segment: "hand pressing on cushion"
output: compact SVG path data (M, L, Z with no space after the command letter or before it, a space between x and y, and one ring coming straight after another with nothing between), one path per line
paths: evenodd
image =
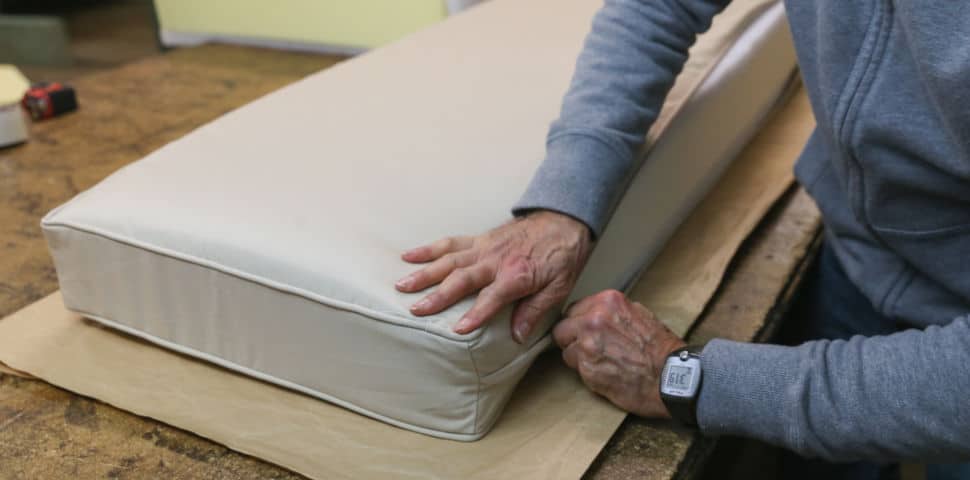
M624 410L644 417L669 418L669 414L659 395L659 379L668 354L686 344L641 304L629 301L621 292L608 290L578 301L569 310L553 331L554 339L562 349L564 362L578 372L584 382L592 391L605 397Z
M474 305L455 326L455 332L463 334L476 330L505 307L519 301L512 313L512 337L520 343L529 335L545 314L565 301L591 251L591 233L587 226L569 216L549 211L535 211L478 236L446 238L404 253L401 258L412 263L430 263L423 268L398 281L396 287L400 292L413 293L438 284L436 289L411 307L411 313L421 316L438 313L472 294L479 293Z

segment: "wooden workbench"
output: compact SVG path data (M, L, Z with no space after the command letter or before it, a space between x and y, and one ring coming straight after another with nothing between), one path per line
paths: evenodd
M29 144L0 150L0 319L58 289L56 276L38 225L42 215L112 172L230 110L308 74L336 63L338 58L225 46L206 46L176 51L75 81L82 110L54 120L33 125ZM0 373L0 479L39 478L203 478L212 479L303 478L296 474L236 452L192 434L71 393L40 381ZM749 341L766 339L785 310L818 238L819 218L813 203L802 191L794 189L783 198L742 248L717 295L689 337L699 343L715 337ZM664 423L629 417L586 474L592 478L683 478L695 475L715 443Z

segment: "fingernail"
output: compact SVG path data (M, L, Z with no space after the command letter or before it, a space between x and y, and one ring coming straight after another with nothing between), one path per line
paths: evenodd
M529 333L529 329L528 325L520 324L515 327L513 332L514 340L519 343L523 343L526 338L527 338Z
M454 330L457 333L464 333L470 327L472 323L472 319L466 317L463 318L455 325Z
M396 286L403 289L410 288L413 283L413 279L411 276L407 276L397 281Z
M430 306L431 302L429 298L425 298L414 304L411 308L412 311L422 310L426 309Z

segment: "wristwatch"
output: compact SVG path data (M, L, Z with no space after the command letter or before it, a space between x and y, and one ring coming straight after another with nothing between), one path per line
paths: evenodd
M683 424L693 427L697 427L697 404L702 382L702 363L701 354L702 346L687 346L673 351L667 358L660 379L660 390L661 398L672 417Z

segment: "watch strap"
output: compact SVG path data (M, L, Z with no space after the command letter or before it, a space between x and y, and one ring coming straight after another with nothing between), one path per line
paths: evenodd
M682 424L692 427L697 427L696 410L696 401L692 399L688 400L670 396L665 396L664 403L668 411L675 420Z

